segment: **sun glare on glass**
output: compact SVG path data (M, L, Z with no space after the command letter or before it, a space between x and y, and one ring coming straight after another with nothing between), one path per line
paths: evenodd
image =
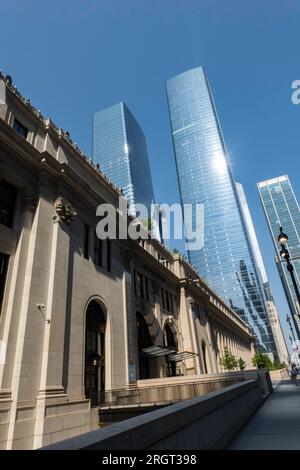
M219 172L224 172L226 169L227 164L226 163L226 159L222 151L218 151L214 154L212 162L215 169Z

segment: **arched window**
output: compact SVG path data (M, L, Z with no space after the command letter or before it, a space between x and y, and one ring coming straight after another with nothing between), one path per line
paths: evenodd
M102 398L101 393L102 391L102 395L105 389L105 336L106 320L102 310L98 302L93 299L88 306L86 314L86 331L85 354L85 397L91 399L91 405L96 405L100 403Z
M175 337L173 332L168 324L166 324L164 330L164 346L170 348L175 350L173 351L177 351L177 345ZM166 358L167 368L167 374L169 377L176 376L176 362L169 360L167 356Z
M206 356L206 345L204 341L202 341L202 352L203 362L206 375L208 372Z
M137 312L137 330L138 340L139 362L139 379L146 379L150 378L150 371L149 364L150 358L146 356L143 350L148 347L152 346L153 344L149 330L148 326L143 316L140 312Z

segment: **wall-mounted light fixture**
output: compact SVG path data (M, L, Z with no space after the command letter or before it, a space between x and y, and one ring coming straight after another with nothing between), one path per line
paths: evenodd
M37 306L37 308L40 312L41 313L43 318L47 324L51 324L50 323L51 320L46 318L44 313L45 305L42 303L37 303L36 308Z

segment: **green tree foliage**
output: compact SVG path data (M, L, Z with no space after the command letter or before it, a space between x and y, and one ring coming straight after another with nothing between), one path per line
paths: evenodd
M152 219L150 218L146 219L142 219L141 222L146 229L150 232L151 232L152 228Z
M227 370L234 370L238 368L239 362L233 354L226 346L224 349L224 356L221 358L220 363L226 371Z
M246 367L246 362L240 357L238 362L239 368L242 372L243 369L244 371Z
M257 351L254 356L252 360L253 365L257 368L261 368L272 369L273 365L272 361L271 360L267 354Z
M276 359L273 363L271 371L272 370L276 370L285 368L287 366L283 363L281 363L277 360Z
M276 370L285 368L287 366L283 363L281 363L277 360L276 359L273 363L271 360L268 355L257 351L252 359L252 362L255 367L260 368L265 368L269 370Z

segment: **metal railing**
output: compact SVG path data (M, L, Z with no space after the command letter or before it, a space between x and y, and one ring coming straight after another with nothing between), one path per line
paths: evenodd
M138 387L97 392L90 397L92 406L107 407L128 406L163 405L191 399L224 388L242 381L241 377L232 377L223 379L197 382L170 384L157 385L146 387Z

